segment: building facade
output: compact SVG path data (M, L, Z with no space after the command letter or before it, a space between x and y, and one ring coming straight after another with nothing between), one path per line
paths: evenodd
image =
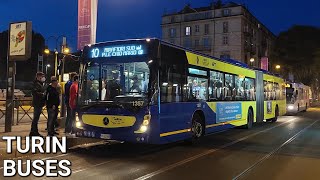
M193 8L189 5L185 6L181 11L166 13L162 16L162 21L161 25L162 29L162 39L172 43L220 58L231 58L248 64L256 67L260 67L261 59L265 59L269 57L271 49L275 39L275 35L271 32L256 18L249 12L245 6L233 3L226 4L212 4L207 7Z

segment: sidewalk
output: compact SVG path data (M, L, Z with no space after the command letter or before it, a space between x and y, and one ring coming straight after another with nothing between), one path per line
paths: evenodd
M16 151L16 142L15 140L12 146L13 146L13 153L9 154L6 153L6 141L3 141L2 138L4 136L19 136L23 139L27 136L28 136L30 131L31 125L31 121L29 122L25 122L21 123L18 125L12 126L12 132L4 133L4 124L0 124L0 160L7 159L11 159L25 156L29 156L33 154L30 153L22 154ZM59 133L58 138L65 136L67 137L67 146L68 148L79 145L87 143L93 143L101 141L101 140L94 139L90 139L78 138L70 135L66 135L64 132L64 128L59 128L57 132ZM47 131L45 130L47 126L47 120L41 119L39 122L38 126L39 132L41 135L45 136L47 135Z

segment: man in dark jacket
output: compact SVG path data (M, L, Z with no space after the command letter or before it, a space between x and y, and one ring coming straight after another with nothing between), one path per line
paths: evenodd
M47 126L48 136L51 136L58 135L58 133L54 131L54 123L57 119L58 111L58 107L60 103L59 93L57 89L58 83L57 78L54 76L52 76L51 79L51 83L48 87L46 93L46 104L48 115L48 119Z
M38 123L42 110L42 109L45 104L45 96L44 98L45 91L44 84L45 80L45 76L44 73L40 72L39 71L36 75L36 78L33 83L32 93L33 99L32 103L34 108L33 117L31 128L31 130L29 136L41 136L38 131Z
M67 115L65 125L65 133L69 133L71 132L72 122L72 114L71 109L69 104L70 92L70 88L73 82L74 77L77 75L75 72L73 72L70 74L70 78L68 82L66 83L64 89L65 87L65 102L67 109Z

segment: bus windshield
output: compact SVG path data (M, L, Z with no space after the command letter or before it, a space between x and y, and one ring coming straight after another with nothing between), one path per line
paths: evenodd
M287 104L293 104L295 101L294 93L294 89L292 88L286 88L286 100Z
M146 96L148 90L149 76L149 68L146 62L140 62L118 63L96 63L92 62L86 64L83 72L81 94L81 102L104 101L112 101L118 97L142 97Z

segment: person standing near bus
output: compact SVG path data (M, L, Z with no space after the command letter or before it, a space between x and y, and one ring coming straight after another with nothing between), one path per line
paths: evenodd
M29 134L29 136L41 136L38 131L38 123L42 110L42 109L45 104L45 96L44 98L45 90L44 86L45 78L45 74L41 72L39 72L36 74L36 78L33 83L32 96L32 104L34 108L33 117L31 128L31 130Z
M57 121L58 107L60 103L60 101L59 92L57 88L58 86L58 82L56 77L54 76L51 77L51 82L47 89L46 96L46 104L48 115L48 119L47 126L48 136L60 135L58 134L60 133L55 132L54 125L55 127L55 121Z
M73 125L75 121L76 107L76 103L78 91L78 84L79 78L76 74L73 78L73 82L70 88L69 97L69 104L71 111L71 117L70 126L71 132L72 130L72 125Z
M72 114L71 109L69 104L70 94L70 88L73 82L73 78L77 75L75 72L73 72L70 74L70 78L67 83L66 82L64 89L65 87L65 102L67 109L67 115L65 125L65 133L70 133L71 131L72 123L71 125L71 120Z

